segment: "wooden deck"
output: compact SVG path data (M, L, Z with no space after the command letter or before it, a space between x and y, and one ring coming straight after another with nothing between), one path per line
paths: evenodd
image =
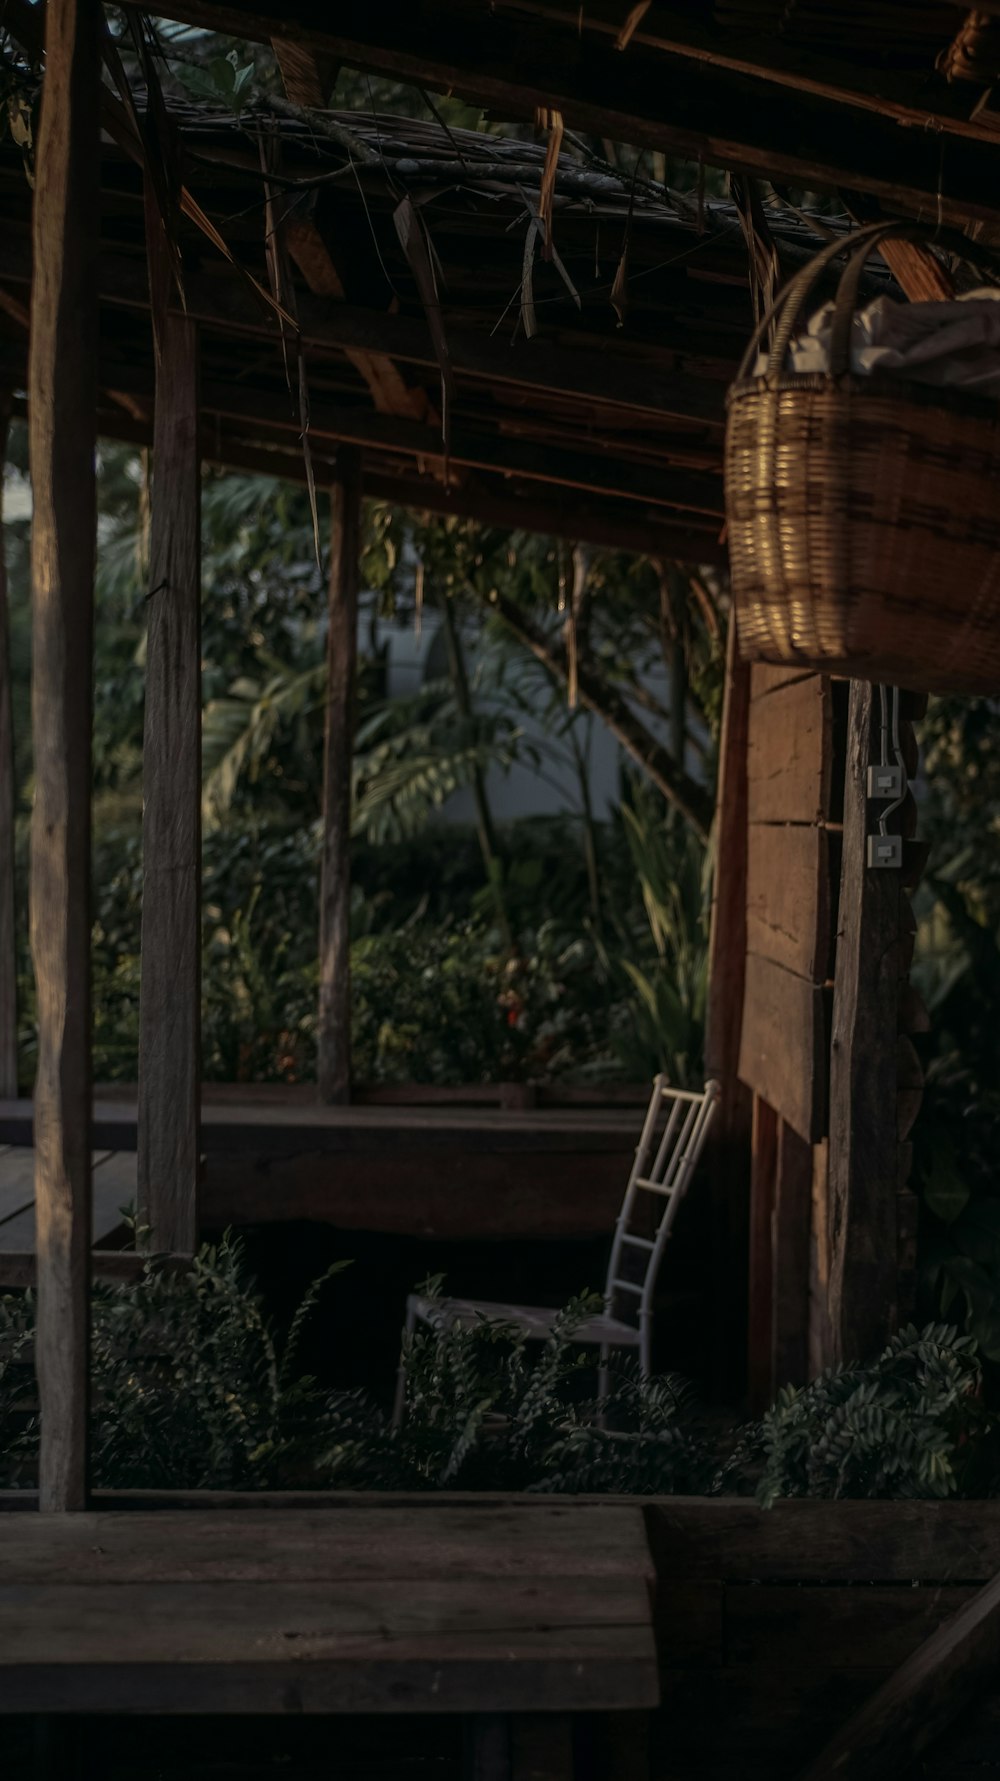
M0 1144L0 1286L30 1285L34 1275L35 1248L34 1151L29 1147ZM135 1202L136 1193L136 1153L104 1148L93 1152L92 1241L99 1271L101 1262L118 1253L126 1233L121 1209ZM108 1271L115 1272L116 1264L111 1261Z
M70 1516L0 1515L0 1712L7 1714L346 1714L365 1713L546 1714L653 1708L660 1699L653 1625L654 1576L640 1506L563 1503L458 1505L419 1501L351 1504L342 1507L89 1513Z
M643 1111L635 1105L506 1108L465 1104L322 1106L298 1093L252 1088L204 1099L201 1124L202 1176L200 1217L204 1229L300 1219L323 1221L342 1229L450 1239L582 1238L607 1234L612 1228L631 1163ZM136 1105L124 1092L120 1098L95 1100L92 1142L104 1152L136 1151ZM34 1134L31 1101L0 1101L0 1144L29 1147Z

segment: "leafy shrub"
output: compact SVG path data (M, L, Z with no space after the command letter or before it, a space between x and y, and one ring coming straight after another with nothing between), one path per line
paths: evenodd
M125 1288L95 1284L92 1296L92 1447L94 1484L102 1488L255 1488L323 1484L317 1468L332 1397L312 1377L295 1372L299 1337L328 1279L348 1264L336 1263L311 1286L294 1317L284 1343L279 1346L250 1279L241 1242L228 1236L217 1246L203 1246L189 1271L172 1274L148 1265L138 1283ZM35 1302L31 1294L0 1298L0 1477L7 1487L31 1483L37 1463L38 1428L31 1366Z
M980 1370L975 1343L947 1325L931 1325L919 1332L911 1325L894 1337L874 1364L828 1370L803 1389L785 1387L763 1420L748 1431L725 1472L728 1483L755 1481L758 1500L766 1507L782 1497L942 1498L984 1482L984 1439L994 1427L979 1398Z
M529 1342L515 1326L483 1316L469 1329L441 1314L406 1338L406 1416L395 1431L384 1408L365 1391L332 1391L295 1368L301 1332L339 1262L310 1287L281 1342L264 1316L239 1241L228 1237L216 1247L203 1246L190 1270L172 1275L149 1264L136 1284L95 1287L93 1296L92 1445L95 1484L121 1488L497 1490L555 1493L696 1494L753 1490L764 1507L783 1497L939 1497L997 1492L994 1422L979 1398L980 1372L975 1344L944 1324L902 1331L872 1365L828 1372L802 1390L786 1388L763 1420L733 1439L700 1426L687 1385L672 1375L643 1381L631 1356L613 1355L606 1395L597 1396L596 1352L575 1340L581 1323L599 1309L599 1298L583 1294L561 1310L546 1342ZM34 1302L31 1293L0 1298L0 1486L24 1487L36 1476L39 1430L33 1372ZM422 1290L439 1294L439 1279Z
M337 1414L337 1438L324 1460L333 1481L347 1486L394 1489L496 1489L547 1492L609 1491L670 1493L707 1491L716 1470L711 1452L694 1431L683 1426L689 1395L682 1381L670 1377L644 1382L631 1361L615 1356L606 1398L594 1395L596 1351L580 1349L575 1332L602 1304L595 1295L582 1295L560 1311L546 1342L529 1342L516 1326L483 1316L471 1329L440 1315L405 1340L406 1378L405 1412L401 1429L393 1433L385 1416L360 1394L344 1400ZM441 1282L427 1283L433 1293Z

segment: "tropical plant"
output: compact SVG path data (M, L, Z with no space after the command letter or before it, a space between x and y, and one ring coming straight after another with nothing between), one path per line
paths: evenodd
M327 1282L349 1264L336 1262L308 1289L281 1343L267 1319L248 1272L242 1242L228 1235L218 1246L204 1246L184 1273L161 1272L151 1260L136 1285L116 1288L96 1282L92 1296L92 1460L95 1485L135 1488L258 1488L316 1484L332 1397L312 1377L296 1372L301 1334ZM38 1420L32 1409L34 1390L29 1350L33 1340L34 1304L31 1293L0 1298L0 1475L8 1487L31 1483L37 1463Z
M703 1076L703 1051L708 959L708 884L705 849L692 829L671 812L665 812L653 789L637 778L620 814L628 852L641 893L648 931L645 936L619 923L618 949L605 952L610 970L633 989L614 1047L630 1080L641 1080L663 1069L677 1086L696 1086Z
M615 1361L605 1397L595 1393L595 1354L576 1343L576 1332L601 1304L597 1295L582 1294L560 1311L545 1342L529 1342L522 1329L483 1315L471 1328L441 1315L404 1338L405 1405L401 1428L392 1430L385 1416L363 1393L345 1397L337 1413L337 1435L324 1460L334 1480L345 1485L405 1489L500 1489L552 1492L591 1490L690 1492L708 1489L715 1467L710 1449L685 1422L690 1397L684 1382L671 1378L644 1382L632 1365ZM420 1288L425 1297L440 1294L438 1277Z
M910 1325L893 1338L874 1363L827 1370L805 1388L784 1387L767 1415L746 1433L723 1474L726 1485L755 1483L758 1500L766 1507L782 1497L904 1497L943 1498L962 1490L972 1494L992 1484L994 1418L984 1409L979 1394L981 1375L975 1342L940 1323L919 1331Z

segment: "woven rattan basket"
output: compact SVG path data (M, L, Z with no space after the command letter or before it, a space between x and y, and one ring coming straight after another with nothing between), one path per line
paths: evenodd
M858 231L835 298L829 374L796 375L784 369L786 354L817 276L845 245L840 241L823 250L786 288L755 336L729 394L725 465L728 536L739 642L743 656L936 692L997 693L1000 689L1000 404L889 378L848 373L851 331L863 262L887 235L910 232L904 225L872 224ZM765 375L750 376L761 338L772 323L774 332Z

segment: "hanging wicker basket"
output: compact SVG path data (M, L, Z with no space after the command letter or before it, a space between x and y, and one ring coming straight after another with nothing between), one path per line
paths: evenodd
M793 374L783 366L817 275L845 248L841 241L825 249L788 285L755 335L728 398L725 481L732 582L741 652L749 659L811 668L931 692L997 693L1000 689L1000 403L888 377L850 374L851 331L863 264L885 236L912 233L905 224L872 224L858 231L835 298L828 374ZM750 376L760 341L773 323L773 341L764 375Z

